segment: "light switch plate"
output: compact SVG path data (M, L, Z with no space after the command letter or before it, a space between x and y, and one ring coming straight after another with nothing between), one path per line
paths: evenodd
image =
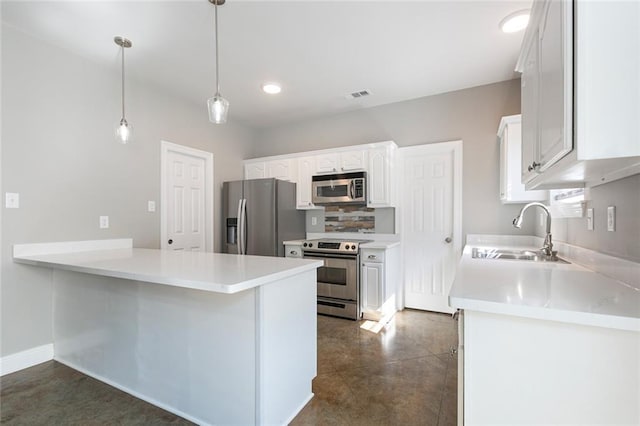
M155 201L148 201L148 212L155 212L156 210L156 205Z
M593 208L589 208L586 213L587 221L587 230L592 231L594 230L594 212Z
M100 229L108 229L109 227L109 217L107 216L100 216L99 219L99 225Z
M313 216L312 215L311 222L312 226L318 225L317 224L317 217Z
M7 192L6 194L5 192L5 207L8 208L19 208L19 193L11 193Z
M612 232L615 231L615 224L616 220L615 215L615 206L609 206L607 209L607 230Z

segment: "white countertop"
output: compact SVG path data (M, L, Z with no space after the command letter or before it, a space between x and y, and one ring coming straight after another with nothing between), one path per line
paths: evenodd
M228 254L134 248L120 248L48 254L14 254L14 262L49 267L97 275L127 279L221 293L236 293L307 271L315 269L323 264L321 261L274 257L252 256L244 256Z
M632 286L597 273L574 263L566 264L512 260L484 259L474 259L471 255L473 247L487 246L480 244L468 244L464 250L449 297L451 307L485 312L518 316L635 331L640 331L640 291ZM499 248L538 249L539 247L528 245L512 246L494 244L490 247Z
M363 249L390 249L400 245L400 241L373 241L366 243L360 244L360 248Z

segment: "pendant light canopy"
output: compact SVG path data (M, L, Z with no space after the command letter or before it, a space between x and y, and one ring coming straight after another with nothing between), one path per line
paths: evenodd
M126 144L132 140L133 133L133 129L132 125L128 123L125 117L125 86L124 49L132 47L132 42L124 37L116 36L114 38L114 42L121 47L122 94L122 116L120 120L116 125L115 132L116 140L122 144Z
M214 5L215 11L214 15L215 41L215 48L216 80L216 94L207 100L209 120L216 124L226 124L229 107L229 103L220 93L219 77L218 42L218 30L217 7L224 4L226 0L207 0Z

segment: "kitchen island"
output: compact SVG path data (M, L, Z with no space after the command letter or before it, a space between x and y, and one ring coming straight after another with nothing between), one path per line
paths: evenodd
M473 425L480 424L640 424L640 292L638 285L640 265L564 244L558 243L559 255L572 263L540 262L472 257L473 248L496 249L537 250L542 244L541 239L506 236L469 236L449 297L451 307L462 309L459 332L459 424ZM621 277L615 280L582 265L597 262ZM632 279L623 283L623 277Z
M14 245L14 262L52 269L54 308L53 328L54 359L86 374L199 424L287 424L312 396L311 383L316 374L316 269L322 262L308 260L133 248L131 239Z

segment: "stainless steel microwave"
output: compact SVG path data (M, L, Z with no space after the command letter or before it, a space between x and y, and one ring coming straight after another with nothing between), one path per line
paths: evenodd
M312 176L312 202L317 205L347 204L358 205L366 205L367 201L366 192L366 171L347 173Z

